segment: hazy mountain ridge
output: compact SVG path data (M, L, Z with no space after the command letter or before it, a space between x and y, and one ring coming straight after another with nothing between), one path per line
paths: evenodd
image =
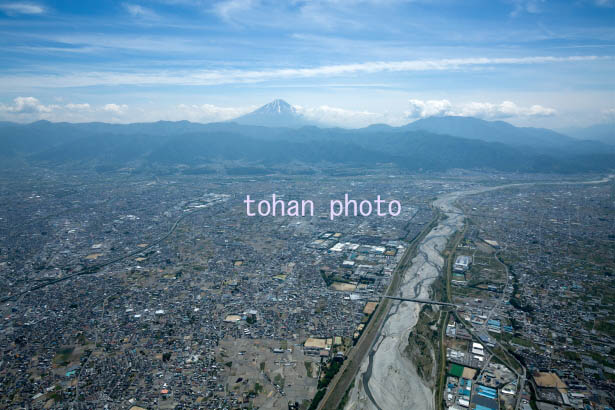
M449 116L447 117L434 117L418 120L400 128L406 130L421 130L441 134L450 135L463 138L476 139L488 142L498 142L517 147L526 147L538 150L542 153L551 154L560 154L568 152L586 153L599 152L604 149L601 142L586 139L582 141L549 129L529 127L517 127L503 121L487 121L471 117Z
M554 144L559 144L575 141L570 137L548 129L527 127L517 127L503 121L488 121L472 117L450 116L443 117L431 117L418 120L402 127L403 129L412 130L423 130L443 134L475 139L480 139L489 142L500 142L515 145Z
M460 120L466 125L456 130L450 124L460 122L458 118L444 117L428 121L421 120L403 127L376 125L356 130L307 126L298 128L245 125L233 122L202 124L185 121L125 124L85 123L77 124L40 121L30 124L0 123L0 151L5 158L20 158L28 163L41 166L90 167L110 170L128 166L144 169L160 165L170 167L182 165L197 169L215 162L234 161L262 166L270 166L299 163L317 167L323 164L353 164L368 167L390 164L409 170L442 170L457 168L528 172L570 172L601 171L612 169L615 162L615 149L604 144L590 141L580 141L564 136L563 141L550 149L546 141L562 135L549 130L518 128L506 123L469 119ZM527 138L533 137L539 141L527 146L527 140L516 143L510 142L515 130ZM458 134L471 134L475 138L467 138L424 130L428 128L444 131L446 127ZM266 108L271 115L286 110L283 104ZM496 130L485 137L485 128Z

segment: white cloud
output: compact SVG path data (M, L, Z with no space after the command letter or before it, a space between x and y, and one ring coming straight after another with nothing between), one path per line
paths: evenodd
M108 103L110 104L107 104L102 107L103 111L112 112L110 113L119 114L123 114L124 112L128 107L124 104L120 105L112 103Z
M75 104L73 103L69 103L65 105L65 108L69 110L82 111L89 111L92 109L91 108L90 104L86 103Z
M0 117L4 120L23 122L26 121L33 121L43 119L54 121L73 121L82 122L94 119L92 115L95 111L88 103L45 104L34 97L18 97L14 99L12 104L4 104L0 103ZM62 97L55 97L53 101L62 102Z
M434 116L439 116L452 115L451 107L452 108L451 102L445 99L439 100L430 100L424 101L416 99L411 99L409 102L409 109L405 113L408 118L424 118Z
M177 112L172 114L174 119L187 119L191 121L202 122L213 122L230 120L252 111L257 107L222 107L209 104L195 105L197 104L181 104L177 106Z
M543 117L555 115L556 110L552 108L548 108L540 105L534 105L527 107L521 107L510 101L504 101L499 104L494 104L486 102L471 102L462 106L458 115L467 116L472 116L487 119L496 119L516 117Z
M383 122L387 120L384 114L367 111L356 111L324 105L316 107L310 107L294 106L298 113L309 119L325 125L332 125L346 127L360 127L379 122Z
M423 118L435 116L468 116L486 119L500 119L516 117L544 117L556 115L555 109L537 105L526 107L519 106L513 102L509 101L504 101L498 104L487 102L471 102L458 105L454 105L449 101L445 99L441 100L429 100L425 101L412 98L409 102L410 108L405 113L408 118Z
M220 17L224 20L228 21L232 19L233 14L242 12L251 9L256 2L253 0L225 0L214 5L214 12Z
M602 59L612 59L612 57L582 56L557 57L551 56L538 56L535 57L485 58L486 57L447 59L392 61L369 62L352 64L333 65L305 68L292 68L253 70L213 70L165 71L146 73L95 72L75 74L28 76L24 75L19 76L5 75L0 77L0 86L5 88L41 86L67 87L105 85L214 85L238 83L251 83L275 80L339 76L365 73L370 74L384 72L415 72L448 71L505 65L529 65L580 62Z
M595 0L595 4L599 7L614 7L615 5L615 0Z
M5 112L21 114L42 113L48 113L55 109L59 107L56 105L47 105L41 104L37 98L33 97L16 97L13 101L13 105L8 105L0 104L0 111L5 111Z
M16 15L20 14L33 15L42 14L46 11L44 7L40 5L32 3L24 3L16 2L14 3L4 3L0 4L0 8L5 14L10 15Z
M124 2L123 6L128 12L130 14L134 17L152 18L156 18L159 16L155 12L151 10L140 5L125 3Z

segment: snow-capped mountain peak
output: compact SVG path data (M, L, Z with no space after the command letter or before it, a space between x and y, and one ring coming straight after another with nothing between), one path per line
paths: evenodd
M254 112L271 113L276 113L280 114L285 112L292 113L296 113L295 108L282 99L277 99L263 106Z
M293 128L300 127L307 125L314 125L308 120L291 105L282 99L275 99L275 100L263 106L252 112L232 120L240 124L251 125L257 125L273 127L289 127Z

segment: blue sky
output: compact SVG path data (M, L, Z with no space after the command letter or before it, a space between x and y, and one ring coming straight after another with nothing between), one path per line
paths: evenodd
M284 98L305 115L338 125L354 127L380 122L398 125L431 115L469 115L487 119L502 119L518 125L562 127L612 121L615 115L615 0L485 0L293 0L289 1L243 0L200 1L196 0L106 1L0 1L0 120L27 122L42 119L57 121L102 121L125 122L187 119L202 122L230 119L277 98Z

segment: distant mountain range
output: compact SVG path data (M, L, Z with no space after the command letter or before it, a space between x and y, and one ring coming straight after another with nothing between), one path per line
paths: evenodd
M412 171L439 171L456 168L527 172L599 172L615 169L615 146L596 141L583 141L546 129L517 127L501 121L491 122L467 117L445 117L421 119L402 127L374 125L362 129L320 128L312 125L291 106L282 100L277 100L231 122L200 124L186 121L124 124L90 123L57 123L38 121L30 124L0 123L0 167L23 166L61 167L66 169L89 168L103 172L129 168L137 172L211 173L221 169L241 169L233 172L262 173L301 168L313 172L324 169L342 169L345 165L368 169L385 165Z
M449 116L445 117L432 117L418 120L401 128L408 130L421 130L435 133L482 140L488 142L499 142L516 146L535 146L554 147L574 143L574 139L551 130L539 128L516 127L503 121L487 121L470 117Z
M487 121L476 118L455 116L422 118L402 127L391 127L387 125L379 124L368 127L371 131L377 130L402 132L409 131L427 131L431 133L455 136L463 138L476 139L488 142L499 142L513 146L541 148L548 150L559 150L574 147L585 152L593 152L601 146L594 144L589 140L610 144L615 144L615 124L602 124L587 128L568 129L567 132L561 133L545 128L517 127L503 121ZM307 126L321 126L322 124L307 118L298 112L292 105L281 99L277 99L252 112L229 121L244 125L254 125L270 127L280 127L299 128ZM578 140L588 141L582 145L578 145Z

